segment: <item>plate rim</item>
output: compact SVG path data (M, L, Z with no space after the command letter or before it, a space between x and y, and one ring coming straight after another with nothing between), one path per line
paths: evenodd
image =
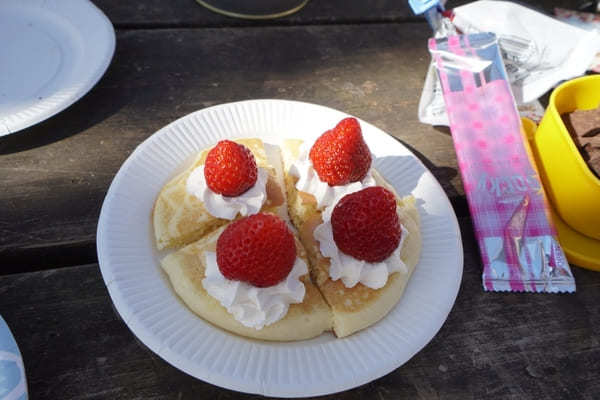
M432 335L417 346L412 355L402 362L389 365L381 364L369 371L371 373L358 377L354 375L351 382L329 382L328 386L311 391L304 387L302 391L282 391L280 387L273 389L263 382L259 387L251 383L228 380L226 376L212 373L205 368L203 377L199 375L197 370L199 365L191 360L178 357L176 353L156 342L154 334L138 325L132 327L130 316L115 303L114 298L121 298L121 294L112 284L109 273L102 266L106 261L103 256L103 233L107 210L123 172L129 169L150 143L173 127L199 113L205 113L216 109L237 106L246 103L264 103L271 102L319 108L327 112L334 112L350 116L344 112L327 106L301 101L277 99L251 99L246 100L223 103L197 110L180 117L165 125L141 142L123 163L113 179L102 204L97 231L97 248L99 268L115 309L136 338L165 361L188 375L214 385L231 390L268 396L289 397L305 397L331 394L354 388L379 378L402 366L429 344L441 329L454 305L461 285L464 266L464 253L461 232L457 217L446 193L439 182L431 172L415 154L401 142L383 130L357 117L361 124L368 125L391 139L408 152L413 159L431 176L433 184L444 194L442 201L450 212L451 227L456 239L456 253L452 264L456 269L456 278L449 292L452 301L447 303L442 311L443 317ZM254 340L235 335L239 338L252 342ZM213 328L224 333L218 327ZM192 366L197 368L192 372Z
M94 19L103 28L106 47L105 52L101 55L100 62L91 68L84 68L88 71L86 80L80 80L76 91L69 96L65 100L57 102L41 111L34 111L32 117L21 119L15 123L11 123L7 117L30 110L34 110L41 103L36 103L20 110L12 113L4 117L0 117L0 137L16 133L36 125L58 114L74 104L88 93L98 82L103 77L111 63L116 49L116 36L113 25L110 20L99 7L94 4L91 0L86 0L78 4L86 10L88 16ZM65 10L72 11L70 7L61 6L59 12L51 1L44 2L40 4L33 4L33 0L27 3L18 1L16 7L36 7L68 19L71 15L65 14ZM77 25L71 24L74 30L79 30ZM97 47L92 45L86 47L94 49ZM71 81L65 81L68 83L74 83ZM78 13L73 15L77 17Z
M0 313L0 331L3 330L8 333L7 337L11 340L15 347L17 351L16 355L21 359L17 363L22 369L22 375L24 387L24 391L25 399L27 399L29 395L29 391L27 377L27 370L26 372L23 356L21 350L13 333L8 324ZM0 343L0 351L7 351L2 349L2 343Z

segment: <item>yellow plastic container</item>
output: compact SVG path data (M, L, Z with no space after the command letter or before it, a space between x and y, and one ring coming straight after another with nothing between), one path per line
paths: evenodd
M600 240L600 181L591 171L581 156L561 118L561 114L578 110L584 110L596 108L600 105L600 75L591 75L572 80L559 86L551 95L548 107L544 116L534 137L534 144L539 171L547 194L556 211L565 223L575 230L595 240Z
M557 231L559 241L569 262L577 265L581 267L597 271L600 271L600 241L585 235L572 228L564 222L556 212L553 204L550 204L550 215ZM536 131L537 127L533 121L523 118L523 128L531 148L538 171L541 164L538 151L535 144Z

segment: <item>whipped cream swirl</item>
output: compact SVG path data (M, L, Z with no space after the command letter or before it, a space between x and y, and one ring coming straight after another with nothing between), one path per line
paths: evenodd
M205 252L205 258L206 264L205 277L202 281L202 285L209 294L220 302L235 319L244 325L259 330L268 325L275 323L286 315L290 304L301 303L305 295L305 286L299 278L308 272L307 265L301 258L297 257L292 269L284 280L273 286L262 288L253 286L245 282L230 280L224 277L219 270L215 252Z
M257 180L253 186L245 192L238 196L230 197L213 192L207 185L204 173L204 164L192 170L186 182L186 191L195 196L203 202L206 209L210 214L218 218L232 220L236 217L238 213L244 216L255 214L259 212L267 198L266 189L266 185L268 178L268 172L263 168L258 168L258 173Z
M343 284L350 289L359 283L373 289L378 289L383 287L387 282L389 275L398 271L407 275L408 270L401 258L400 255L403 244L408 232L405 227L401 224L401 239L399 244L390 256L381 262L373 263L357 259L342 252L337 246L334 240L331 221L331 214L334 207L332 206L326 209L323 215L324 222L316 227L314 231L314 238L319 241L321 253L326 257L330 257L330 262L329 275L332 280L342 279Z
M299 179L296 184L297 190L311 194L316 198L317 204L317 208L321 209L337 203L337 200L346 195L377 184L372 174L371 168L362 181L349 183L351 184L330 187L328 183L321 181L309 157L310 148L303 143L301 148L299 157L290 168L289 173Z

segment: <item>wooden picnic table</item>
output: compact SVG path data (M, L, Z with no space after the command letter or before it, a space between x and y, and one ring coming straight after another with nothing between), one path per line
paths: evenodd
M600 274L573 266L578 291L571 295L484 293L481 282L482 263L476 244L449 131L418 123L417 107L429 59L425 43L431 32L425 20L412 15L405 0L352 1L338 0L311 0L303 10L284 19L255 22L233 19L214 14L190 0L150 1L94 0L114 24L117 39L116 52L107 73L91 91L71 107L44 122L0 140L0 313L12 329L23 354L31 399L251 399L261 397L226 390L188 376L161 359L137 340L115 311L98 269L95 244L96 230L101 203L117 170L138 144L166 124L193 111L220 103L257 98L292 99L325 105L358 116L394 136L421 159L443 186L459 219L464 247L464 276L453 310L437 336L407 363L382 378L349 391L324 397L330 399L428 399L531 398L600 399ZM548 13L556 6L569 8L571 0L527 1Z

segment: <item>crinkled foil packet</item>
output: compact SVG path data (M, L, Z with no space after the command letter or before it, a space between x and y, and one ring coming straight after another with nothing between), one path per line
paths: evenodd
M557 240L556 232L551 220L548 203L538 175L532 163L532 158L521 130L521 123L499 51L497 38L492 32L466 35L454 35L446 38L430 39L429 46L440 80L459 166L483 262L483 288L490 291L543 292L575 292L575 282L566 258Z

